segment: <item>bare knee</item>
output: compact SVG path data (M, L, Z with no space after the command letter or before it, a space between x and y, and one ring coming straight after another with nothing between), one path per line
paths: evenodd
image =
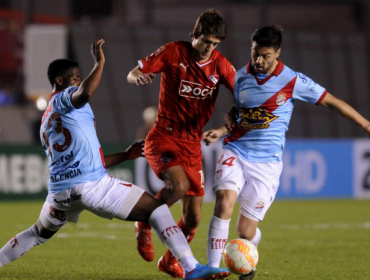
M216 194L216 202L214 211L214 215L219 218L227 220L231 218L233 211L234 206L236 201L237 195L235 191L227 190L218 190Z

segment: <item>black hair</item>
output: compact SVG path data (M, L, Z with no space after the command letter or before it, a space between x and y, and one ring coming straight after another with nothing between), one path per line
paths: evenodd
M209 9L201 14L198 18L196 22L193 30L190 34L190 37L197 39L202 35L212 35L218 39L223 40L226 38L227 29L227 25L225 20L220 13L220 12L215 9Z
M259 47L274 47L275 51L276 51L281 47L282 39L282 34L283 30L282 26L275 24L276 25L266 26L255 30L251 37L252 44L254 42L256 42Z
M56 59L50 63L48 67L47 74L49 81L52 87L54 86L56 77L59 76L63 76L70 68L79 67L78 63L76 61L68 59Z

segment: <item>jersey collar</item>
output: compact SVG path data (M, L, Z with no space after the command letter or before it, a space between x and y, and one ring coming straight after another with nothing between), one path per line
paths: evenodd
M273 76L278 76L283 71L284 65L278 58L278 63L274 71L268 76L264 79L262 79L262 80L258 78L252 66L252 61L250 60L247 65L246 68L246 73L254 76L258 84L261 85L267 82Z
M58 91L53 92L50 96L50 99L55 95L63 90L60 90Z

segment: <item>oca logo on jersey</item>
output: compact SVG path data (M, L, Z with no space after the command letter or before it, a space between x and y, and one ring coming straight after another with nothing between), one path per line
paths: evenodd
M211 98L213 93L214 88L212 88L205 86L201 84L191 82L182 80L180 86L179 91L179 95L185 97L199 99Z

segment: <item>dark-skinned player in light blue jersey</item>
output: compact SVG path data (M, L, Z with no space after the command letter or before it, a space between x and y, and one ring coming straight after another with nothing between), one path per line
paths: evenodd
M91 51L95 64L90 74L82 81L79 67L77 62L66 59L57 59L50 63L48 69L48 77L53 89L48 106L43 116L40 131L41 141L49 161L50 176L48 182L49 193L43 206L39 218L36 223L24 231L16 235L0 249L0 267L20 257L35 246L43 244L68 222L77 223L80 213L85 210L89 211L103 218L147 222L152 226L161 241L167 246L180 262L185 272L184 279L219 279L229 276L230 272L223 268L216 268L199 264L195 259L184 235L173 219L167 205L157 200L142 189L131 183L109 176L105 168L112 166L128 159L138 158L142 151L142 143L136 143L125 152L104 156L96 132L94 115L89 103L99 86L105 62L105 58L102 46L105 41L101 39L92 44Z
M261 239L261 232L258 227L274 199L279 185L279 180L282 170L282 155L285 143L285 137L292 114L295 101L299 100L313 104L327 107L339 113L362 128L370 136L370 123L354 109L343 101L335 97L324 88L302 73L296 72L285 65L278 59L281 52L282 30L279 25L262 27L256 30L251 37L251 59L246 66L237 71L235 79L234 95L235 107L226 115L227 125L204 133L204 141L208 144L212 143L223 137L223 151L218 161L214 181L214 189L216 193L216 202L213 216L209 225L208 242L207 250L209 265L219 267L223 247L228 238L229 223L237 198L241 204L237 225L238 237L247 239L257 246ZM254 278L255 270L246 275L239 276L244 280ZM231 117L235 115L235 126L229 131L232 122Z

